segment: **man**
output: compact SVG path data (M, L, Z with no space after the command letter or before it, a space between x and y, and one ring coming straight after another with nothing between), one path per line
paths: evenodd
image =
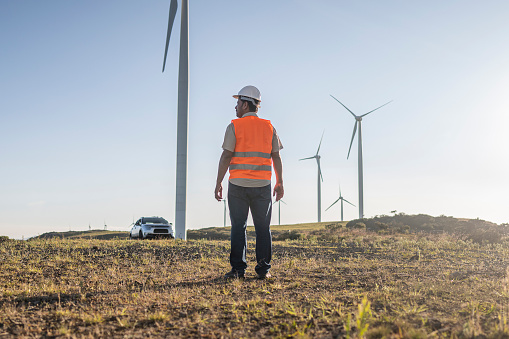
M218 201L222 201L222 181L228 169L230 173L228 191L228 201L231 223L231 244L230 263L233 269L225 274L225 278L243 278L247 267L246 257L247 247L246 229L249 210L251 211L256 233L256 257L257 263L255 270L259 279L271 278L270 265L272 253L272 240L270 226L272 208L271 193L271 174L273 165L276 176L276 182L273 192L277 201L283 197L284 193L282 171L282 162L279 151L283 148L275 130L269 120L260 119L257 114L261 98L259 90L253 86L246 86L239 91L238 95L232 96L237 99L236 112L238 119L234 119L227 128L223 144L223 151L219 163L215 192L215 197Z

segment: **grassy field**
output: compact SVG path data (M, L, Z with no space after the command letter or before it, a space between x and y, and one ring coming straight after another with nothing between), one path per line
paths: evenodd
M509 247L507 243L478 243L450 234L384 234L358 229L347 229L338 224L297 224L291 228L274 226L275 238L286 239L274 241L273 278L261 281L254 278L254 242L249 242L247 279L224 280L221 276L229 270L229 240L159 240L145 241L55 238L26 241L4 240L0 245L0 337L173 337L180 336L213 338L292 337L359 338L408 337L509 338L509 280L508 275ZM204 230L207 234L228 232L221 228ZM305 234L294 241L291 234Z

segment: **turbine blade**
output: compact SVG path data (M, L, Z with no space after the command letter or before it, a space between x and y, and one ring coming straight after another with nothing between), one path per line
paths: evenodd
M319 145L317 151L316 155L320 154L319 153L319 152L321 145L323 139L324 131L323 131Z
M323 181L323 176L321 170L320 164L317 158L317 163L319 172L321 179L322 183Z
M310 157L301 159L299 159L299 161L304 160L312 159L316 157L314 156Z
M339 103L346 109L356 118L357 116L349 109L337 99L334 96L330 95L333 99L334 99Z
M349 156L353 142L357 127L357 121L356 121L354 126L351 142L349 147L348 156L347 154L347 158L348 160Z
M330 205L325 211L327 211L329 209L341 199L339 197L335 202Z
M355 205L346 200L347 199L342 198L342 200L346 202L355 207L357 207Z
M288 204L282 200L278 200L281 202L285 204L286 205Z
M169 11L168 27L167 34L165 49L164 56L162 72L164 72L167 55L172 28L175 18L178 6L177 0L171 0Z
M378 107L379 108L375 108L375 109L364 114L359 117L363 117L373 112L374 111L375 111L384 106L392 102L394 100L392 100L388 102L383 105Z

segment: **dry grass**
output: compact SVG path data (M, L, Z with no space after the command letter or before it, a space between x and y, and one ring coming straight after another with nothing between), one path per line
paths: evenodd
M379 235L359 230L336 230L335 242L319 241L312 237L294 241L278 241L274 243L273 278L265 281L254 280L254 243L249 244L250 269L245 280L225 280L221 277L228 269L229 241L190 240L186 242L170 240L151 241L64 239L21 241L7 241L0 243L0 336L13 337L173 337L178 336L218 338L285 337L366 337L371 338L394 337L508 337L509 287L507 272L509 249L505 244L483 245L463 241L447 235Z

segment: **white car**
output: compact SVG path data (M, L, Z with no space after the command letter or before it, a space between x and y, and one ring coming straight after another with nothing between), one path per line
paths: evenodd
M174 238L174 234L172 224L163 218L154 216L155 217L143 217L137 220L134 224L130 231L129 239L137 238L141 240L147 238L163 237L168 238Z

